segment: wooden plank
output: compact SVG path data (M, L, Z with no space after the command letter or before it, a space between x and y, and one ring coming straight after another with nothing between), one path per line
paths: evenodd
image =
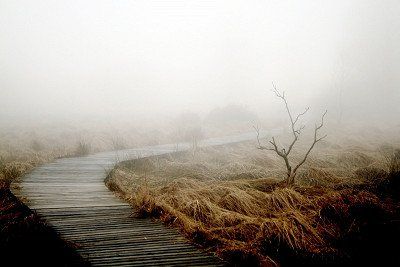
M78 251L95 266L188 266L218 266L223 263L216 257L200 251L186 240L174 229L168 228L157 222L147 219L132 218L132 209L128 204L117 198L105 187L104 182L107 171L119 160L123 160L146 157L175 152L175 144L169 144L109 152L104 152L84 157L58 159L51 163L43 165L25 176L18 188L13 189L15 195L23 198L26 203L58 230L63 237L83 245ZM242 135L211 139L203 141L201 146L219 145L247 140L255 135L244 134ZM190 148L190 144L179 144L179 152Z

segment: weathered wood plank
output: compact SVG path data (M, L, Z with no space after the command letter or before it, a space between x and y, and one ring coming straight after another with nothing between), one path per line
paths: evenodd
M138 219L131 216L132 211L129 205L116 197L106 188L103 182L107 171L115 165L118 161L164 154L176 151L176 144L169 144L110 152L104 152L84 157L59 159L36 169L24 177L19 187L13 190L15 194L47 220L65 238L76 242L82 246L77 250L95 266L217 266L223 264L216 257L200 251L195 247L187 242L176 230L168 228L157 222L147 219ZM253 139L253 134L242 135L211 139L203 141L202 146L219 145ZM189 149L189 144L180 144L179 151Z

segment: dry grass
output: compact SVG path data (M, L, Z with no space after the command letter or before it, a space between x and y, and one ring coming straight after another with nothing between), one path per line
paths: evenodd
M0 177L1 187L8 187L11 182L25 174L31 170L36 166L45 162L47 162L54 158L53 154L49 152L39 152L27 151L18 156L14 156L11 154L7 154L3 152L5 156L0 157Z
M37 121L33 124L18 124L0 122L0 180L6 184L40 164L62 157L84 156L92 153L161 144L186 142L185 136L192 138L191 131L194 126L199 127L201 125L193 125L192 119L182 121L178 118L135 118L123 119L113 118L112 122L108 121L101 122L97 119L77 121L52 121L47 120ZM206 125L200 130L210 136L218 136L237 133L233 129L225 128L224 129L215 129ZM199 123L202 123L199 116Z
M348 256L353 251L348 246L363 228L368 222L368 213L374 214L383 221L389 220L398 208L392 200L388 201L389 192L380 186L387 183L390 171L385 164L384 159L378 149L353 147L340 148L326 141L320 148L320 153L314 155L299 174L297 185L291 188L283 188L277 177L284 177L284 170L279 161L271 154L256 150L250 143L214 148L201 149L194 155L190 153L182 153L124 162L112 171L106 182L108 186L130 202L133 206L138 216L155 216L169 224L179 227L183 233L196 243L207 247L215 251L222 257L232 262L259 265L291 265L294 261L298 265L357 261L355 255ZM378 190L386 195L384 199L379 197ZM342 243L349 237L352 241Z

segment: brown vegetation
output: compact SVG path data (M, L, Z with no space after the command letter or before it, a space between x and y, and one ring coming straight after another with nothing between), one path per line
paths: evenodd
M45 146L43 143L34 139L30 145L22 142L18 144L8 143L3 139L0 145L0 247L1 255L0 264L3 266L88 266L89 264L83 260L75 250L75 244L70 243L62 239L56 231L12 194L9 187L11 186L18 190L18 184L11 184L34 168L34 167L62 156L71 156L71 150ZM88 153L84 143L78 143L75 154Z
M398 187L400 154L394 148L386 162L380 149L368 147L340 146L324 141L318 154L312 156L298 175L297 184L290 188L281 187L279 176L284 178L285 172L275 157L266 155L247 143L215 148L200 149L195 155L186 152L124 162L118 165L109 175L106 184L132 204L138 216L153 216L181 229L184 234L194 242L216 252L221 257L236 265L246 264L270 266L280 265L339 264L366 264L370 266L375 264L398 265L399 261L393 242L400 238L400 210L396 197L400 192ZM293 158L301 158L300 153L293 151Z
M176 139L176 128L182 127L182 122L175 123L172 131L154 131L156 127L150 123L123 124L124 130L117 132L108 125L102 126L94 125L85 121L85 125L51 124L42 124L27 126L23 125L10 127L0 127L0 252L1 256L0 265L6 265L12 260L14 267L19 265L26 266L30 265L45 266L64 266L75 265L77 259L72 247L61 240L54 230L13 196L9 188L18 189L18 179L40 164L62 157L84 156L90 153L108 150L115 150L171 142L181 142L185 140L183 135ZM184 133L193 136L192 128L184 129ZM161 128L166 128L169 122L163 122Z

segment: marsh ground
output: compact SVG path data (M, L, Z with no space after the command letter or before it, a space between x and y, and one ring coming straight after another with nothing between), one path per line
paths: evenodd
M272 266L311 265L352 265L356 264L396 266L400 263L395 243L400 239L400 208L399 204L400 154L397 143L367 141L364 137L353 138L352 134L323 141L313 153L298 175L296 184L289 188L279 183L286 174L280 158L271 152L257 150L254 142L250 142L226 146L205 148L184 152L124 162L111 171L106 183L109 188L131 203L137 216L149 216L163 220L167 224L178 228L195 243L217 253L221 257L236 265L246 264ZM301 158L304 147L300 146L294 155L294 160Z
M62 240L58 234L42 219L12 194L10 187L18 191L18 182L21 177L32 170L37 166L61 157L82 156L100 151L106 151L172 142L178 139L192 138L194 126L186 127L180 126L182 120L186 119L179 118L167 123L176 125L176 127L169 127L170 131L163 132L155 130L154 123L150 126L144 123L139 125L123 123L124 130L117 130L104 123L71 124L63 123L38 123L34 125L0 126L0 249L2 257L0 264L7 266L11 265L64 266L78 266L86 264L73 249L75 245Z

